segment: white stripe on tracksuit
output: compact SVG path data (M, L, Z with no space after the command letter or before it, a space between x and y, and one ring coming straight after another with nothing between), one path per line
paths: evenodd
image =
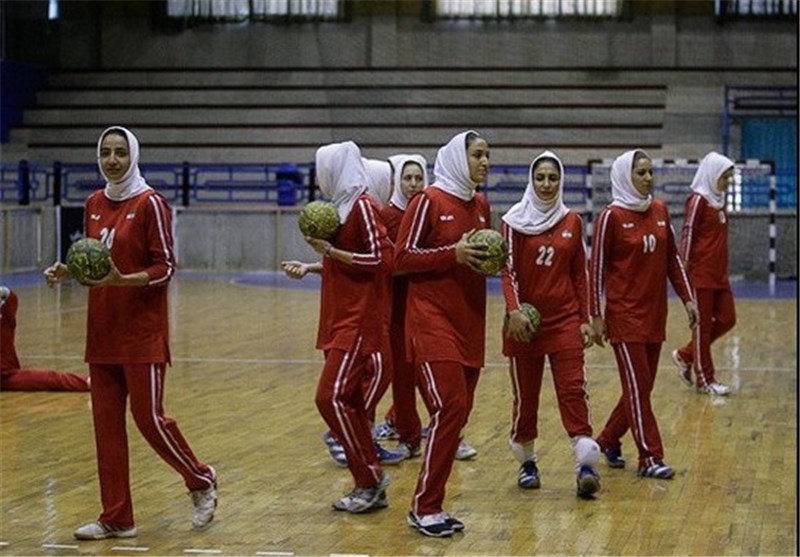
M353 351L345 353L338 370L334 385L333 397L331 402L338 422L343 435L340 441L343 445L347 445L346 453L355 454L360 460L367 461L366 455L363 452L363 447L355 441L357 437L353 426L341 400L341 392L348 379L353 379L350 377L355 359L355 355L359 353L363 338L359 336ZM380 476L375 469L370 468L375 478L376 482L380 481Z
M194 464L194 460L182 451L180 445L170 434L164 424L163 416L159 415L158 410L163 394L163 383L162 385L163 372L159 370L159 366L163 366L165 364L151 364L149 369L150 381L150 414L152 422L165 445L176 459L187 469L198 478L208 483L209 487L213 484L212 480L198 469Z
M630 356L627 343L621 342L612 345L614 349L618 354L623 363L623 372L627 380L629 387L629 398L633 411L633 421L629 424L632 434L639 445L649 452L650 448L646 445L641 402L641 396L636 374Z
M421 375L427 391L434 400L436 407L441 408L443 404L441 396L438 391L436 384L434 375L429 362L423 362L421 365ZM418 515L419 502L418 504L419 497L427 490L427 482L430 472L432 451L426 450L422 469L420 473L420 480L421 490L414 496L413 512ZM429 447L436 443L436 436L438 431L439 419L438 411L431 416L431 421L427 443Z

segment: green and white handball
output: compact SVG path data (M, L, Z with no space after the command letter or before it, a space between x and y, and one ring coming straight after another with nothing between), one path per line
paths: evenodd
M487 257L476 267L484 274L489 275L494 275L501 271L506 264L508 256L508 246L506 241L500 233L492 229L481 229L476 231L468 237L468 242L473 245L485 245L487 248L486 252Z
M532 325L534 332L538 331L541 325L541 317L540 313L533 305L529 303L524 302L520 304L520 309L524 315L528 318Z
M93 238L83 238L73 243L68 250L66 257L66 264L72 276L79 282L83 283L87 280L99 280L105 277L111 271L111 258L109 248L102 242Z
M335 206L331 203L323 201L312 201L304 206L299 215L298 222L300 230L304 237L308 237L327 240L333 237L336 233L340 224L337 210Z

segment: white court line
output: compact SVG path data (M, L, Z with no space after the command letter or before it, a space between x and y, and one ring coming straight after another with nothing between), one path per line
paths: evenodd
M332 553L331 552L330 557L371 557L367 554L352 554L336 553Z
M203 358L171 357L172 362L197 363L225 363L248 364L273 365L310 364L323 364L325 359L277 359L243 358L239 359L235 358ZM26 355L27 359L60 360L84 361L84 356L40 355Z
M125 551L144 552L149 551L150 547L136 546L114 546L110 549L113 551Z
M267 551L256 551L255 554L256 556L275 557L283 557L281 556L290 557L295 556L294 552Z
M2 541L0 541L0 547L6 547L10 545L10 542Z
M41 547L45 549L72 549L76 550L80 547L78 545L56 544L42 544Z
M197 554L219 554L223 551L219 549L199 549L190 548L182 550L184 553Z
M250 359L244 358L240 359L234 358L201 358L171 357L172 362L197 363L220 363L243 364L281 365L304 364L324 364L324 359L262 359L254 358ZM795 373L798 368L792 367L741 367L737 368L723 367L716 367L716 371L762 372L760 371L790 372ZM84 361L83 356L58 356L51 354L47 355L28 355L27 359L56 360L65 360ZM508 362L487 362L483 368L508 368ZM592 365L589 369L616 369L616 365ZM671 367L666 364L660 367Z

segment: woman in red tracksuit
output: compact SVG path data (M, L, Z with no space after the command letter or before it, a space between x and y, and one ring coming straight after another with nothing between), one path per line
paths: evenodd
M390 335L393 359L393 369L392 388L393 404L387 415L387 422L393 424L399 439L397 450L407 459L421 454L421 421L416 408L416 383L413 363L406 359L405 337L406 300L408 288L407 278L403 275L396 275L393 280ZM427 185L427 163L421 155L412 155L398 154L389 158L393 171L394 186L390 202L381 210L381 216L386 224L390 240L396 241L401 221L411 199Z
M15 292L4 286L0 286L0 391L73 391L86 392L90 391L88 378L72 373L64 373L50 370L32 369L22 369L15 348L16 319L19 301Z
M652 197L653 178L652 161L643 150L625 152L613 162L611 171L612 202L598 216L590 268L590 313L597 343L602 347L605 339L611 343L617 362L622 389L622 394L597 440L611 467L624 467L620 439L630 429L639 454L637 474L643 477L668 479L674 475L674 470L664 462L663 445L650 398L655 381L660 352L665 336L667 309L667 277L685 306L692 328L698 319L690 282L679 256L666 204ZM601 312L605 296L605 314Z
M439 150L435 164L435 182L412 199L400 225L395 251L395 272L408 275L408 290L405 328L407 357L414 362L421 392L431 413L429 436L408 522L425 535L443 537L464 528L463 523L444 512L442 508L446 485L461 436L471 409L480 370L484 363L485 331L486 278L474 269L485 257L485 249L470 246L467 238L473 230L491 227L489 205L484 196L474 192L486 178L489 166L489 148L487 142L472 130L458 134Z
M146 183L139 170L139 142L128 129L116 126L102 132L97 148L98 166L107 183L104 189L91 194L85 202L84 229L86 237L99 239L109 248L112 260L111 271L102 280L85 282L89 286L85 359L89 363L93 417L103 511L98 520L79 527L74 534L78 540L136 537L129 479L128 446L126 428L126 405L129 397L133 417L139 430L156 453L182 476L194 504L193 527L201 530L211 523L217 506L216 471L196 458L174 420L165 415L162 407L166 369L170 362L167 288L175 269L170 208L165 200ZM51 286L70 276L68 268L59 261L44 271L46 280Z
M332 241L310 238L305 238L317 252L323 255L321 300L317 348L324 351L325 363L317 387L316 404L325 422L344 448L347 465L355 479L355 488L348 494L333 503L334 509L357 513L388 506L385 490L390 480L381 469L372 439L371 427L366 408L364 386L368 357L379 350L386 317L386 283L392 267L393 250L379 215L376 201L367 194L367 178L359 148L354 142L348 142L325 145L316 151L316 172L320 190L337 208L341 225Z
M563 164L553 152L546 151L534 159L530 167L528 184L522 199L503 216L503 232L509 247L509 259L503 274L503 290L508 318L503 341L503 352L510 360L510 374L514 396L510 449L521 465L518 476L518 486L525 488L540 488L540 480L534 443L538 435L538 411L545 359L549 359L562 422L570 438L575 454L578 496L589 497L601 487L596 467L600 452L593 437L584 366L584 350L593 344L593 333L588 317L588 294L583 226L580 216L569 210L563 203ZM539 330L534 330L530 321L520 309L521 302L531 303L540 313L542 321Z
M672 352L672 358L678 369L681 377L687 385L692 386L692 368L695 375L695 385L698 392L719 395L729 395L731 388L717 381L711 351L711 344L732 329L736 323L735 305L728 274L728 232L729 222L725 204L725 191L734 176L735 168L732 160L713 151L703 159L691 184L692 193L688 196L685 206L685 217L681 238L681 255L695 290L700 319L689 342L679 349Z

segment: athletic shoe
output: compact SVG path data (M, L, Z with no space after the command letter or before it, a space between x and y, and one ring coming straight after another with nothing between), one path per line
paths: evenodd
M693 386L691 365L683 360L680 356L678 350L673 350L671 354L672 360L678 371L680 379L689 387Z
M356 506L358 504L355 500L357 497L356 490L353 491L332 504L333 508L338 511L347 511L351 508ZM387 496L385 491L379 494L378 498L370 508L376 510L387 508L389 505ZM354 512L365 512L363 511L351 511Z
M662 462L645 467L640 467L637 472L637 476L643 477L663 479L671 479L674 475L674 470L669 466Z
M419 516L409 511L407 518L408 524L427 536L436 537L450 537L455 530L453 524L449 519L452 519L447 514L442 512L434 514Z
M77 528L74 533L74 537L79 540L100 540L112 538L129 538L136 537L138 533L136 527L132 526L129 528L116 528L108 526L98 521L96 521Z
M473 458L477 456L478 452L477 450L462 440L459 444L458 448L455 455L455 460L468 460Z
M538 468L536 462L533 460L526 460L520 467L518 477L518 485L523 488L528 489L536 489L540 488L540 478Z
M322 436L323 441L325 442L331 457L340 467L347 467L347 458L342 445L328 432L324 432Z
M703 387L698 387L697 390L699 393L706 394L711 394L715 395L726 396L731 393L731 388L728 386L717 382L713 382Z
M391 420L388 419L374 427L373 436L375 440L398 439L398 434L396 428Z
M621 449L601 449L606 459L607 465L612 468L624 468L626 463L625 459L623 458L621 453Z
M390 465L398 464L406 458L405 453L399 450L395 451L386 448L382 446L375 440L374 444L377 457L381 464Z
M465 524L461 521L450 515L444 512L447 521L450 525L454 532L460 532L465 530Z
M198 530L206 528L210 524L214 517L218 502L217 491L217 475L215 469L209 465L212 477L212 484L208 489L191 491L190 496L193 502L194 510L192 521L193 527Z
M358 487L343 497L333 503L334 510L347 511L353 513L362 513L371 510L376 510L388 507L388 499L385 493L385 490L391 482L388 474L382 473L381 480L375 486L367 487Z
M339 444L339 443L329 431L327 431L322 434L322 438L327 447L332 447L330 446L335 445Z
M421 454L421 445L412 446L411 444L403 442L399 442L396 448L396 451L403 454L404 459L408 459L420 456Z
M420 431L421 435L422 438L426 438L429 436L430 428L427 426L423 426Z
M600 489L600 476L593 467L586 465L582 465L578 471L577 476L577 495L585 498L589 498Z

